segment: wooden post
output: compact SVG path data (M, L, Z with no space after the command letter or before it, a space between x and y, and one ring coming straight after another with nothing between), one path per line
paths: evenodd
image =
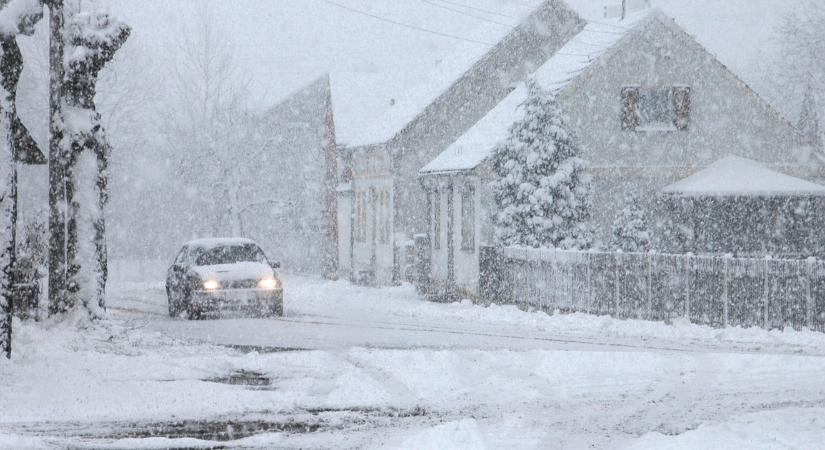
M619 302L619 262L620 254L615 252L614 257L614 295L613 316L617 316L620 315Z
M647 288L648 310L648 316L649 320L655 320L653 313L652 283L652 254L648 253L647 262Z
M685 317L690 323L690 264L692 260L692 254L688 252L683 258L685 265Z
M333 280L338 278L339 266L339 250L337 212L337 151L336 138L331 97L331 89L329 75L326 79L325 114L323 145L326 171L324 184L325 192L325 209L324 213L326 233L326 241L323 268L325 278Z
M767 256L765 260L763 282L763 328L768 330L769 299L768 295L769 277L768 268L769 270L769 258Z
M68 208L66 193L66 155L62 148L63 130L62 100L63 94L63 8L63 0L47 0L50 22L50 135L49 158L49 262L49 313L54 314L65 311L68 306L67 289L66 218Z
M813 315L813 295L812 291L813 287L813 273L815 269L816 258L812 257L807 258L806 271L807 286L806 295L806 322L809 330L814 330Z
M586 286L587 284L586 312L591 315L592 312L592 285L591 264L592 254L589 252L585 253L586 259Z
M455 294L455 261L454 228L454 215L455 211L454 200L454 186L452 181L449 181L447 188L447 228L446 232L447 236L447 275L445 295L447 296L446 300L450 301Z
M729 263L730 255L726 254L723 259L724 263L723 275L723 327L727 327L729 322L728 313L728 297L729 267Z

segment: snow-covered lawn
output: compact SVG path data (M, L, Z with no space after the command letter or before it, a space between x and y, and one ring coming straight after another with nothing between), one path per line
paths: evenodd
M196 322L168 318L161 284L118 284L111 289L111 319L84 331L60 323L17 324L16 351L11 362L0 361L0 447L210 447L229 437L231 446L450 448L696 448L799 448L825 442L825 335L801 331L715 330L682 323L670 325L575 315L555 316L509 307L422 303L410 288L372 289L293 276L285 278L287 316L282 320L237 319ZM227 383L230 374L252 385Z

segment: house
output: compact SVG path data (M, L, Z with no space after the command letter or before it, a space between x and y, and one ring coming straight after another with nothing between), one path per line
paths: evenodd
M592 218L600 239L605 242L627 191L637 194L646 209L654 207L663 188L730 154L763 162L767 167L796 176L813 176L803 161L805 138L735 75L672 20L657 10L647 10L628 14L624 19L612 18L591 22L530 76L543 88L553 92L579 144L593 180ZM527 88L522 84L418 173L432 206L428 226L431 242L430 277L437 290L475 292L478 284L479 247L493 245L491 215L495 207L488 186L492 178L490 157L496 144L507 138L510 126L523 116L519 106L526 98Z
M437 69L406 95L393 100L387 109L357 135L337 140L341 148L338 193L338 258L341 276L365 283L385 285L399 281L406 272L405 264L410 258L410 243L416 234L427 233L426 197L417 180L417 171L446 148L504 98L526 76L553 54L585 24L562 0L546 0L490 48L481 48L477 45L460 46L454 55L443 60Z

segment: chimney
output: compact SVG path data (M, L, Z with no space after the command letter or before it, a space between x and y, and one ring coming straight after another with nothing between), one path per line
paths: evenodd
M651 7L651 0L619 0L621 4L606 5L604 8L604 17L607 19L617 19L624 20L628 15Z

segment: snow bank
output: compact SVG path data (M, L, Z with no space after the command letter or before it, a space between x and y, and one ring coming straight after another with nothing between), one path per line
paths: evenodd
M821 448L825 439L825 408L788 408L742 415L734 417L720 424L700 425L697 429L673 436L666 435L656 432L647 434L636 441L626 446L627 449L691 449L736 450L746 448L752 450Z
M381 447L388 449L418 449L422 450L433 449L459 449L472 450L476 449L486 450L488 447L479 428L478 422L474 419L463 419L463 420L448 422L429 428L417 431L396 443L392 443Z
M382 320L390 317L406 324L420 324L431 327L448 327L453 330L518 331L527 335L538 333L551 336L582 337L589 339L634 342L641 339L647 342L680 347L691 345L714 348L756 349L769 347L781 351L799 351L825 355L825 333L790 328L769 330L756 327L749 328L733 327L720 329L693 324L685 319L677 320L671 325L660 322L615 319L608 316L598 316L581 313L551 315L541 311L525 311L514 305L477 305L468 300L447 304L422 301L410 284L397 288L377 289L354 286L345 281L330 282L303 278L292 281L288 275L284 280L287 310L302 314L331 315L361 320Z

